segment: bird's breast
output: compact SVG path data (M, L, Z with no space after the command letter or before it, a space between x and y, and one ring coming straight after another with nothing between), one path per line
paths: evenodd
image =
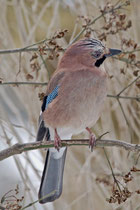
M75 74L75 77L69 77L69 80L65 81L64 80L64 84L62 82L62 87L60 87L60 93L56 99L50 104L48 108L44 114L44 116L46 124L54 128L64 128L73 131L73 135L79 133L85 129L85 127L91 126L95 124L98 119L100 115L101 110L103 106L103 103L107 93L106 86L106 75L104 74L93 74L91 71L90 73L83 71L85 72L80 73L80 75Z
M87 127L90 127L94 125L100 116L101 111L103 107L104 101L107 93L106 82L101 80L96 83L97 84L90 87L92 88L82 88L81 91L81 95L80 100L75 103L75 117L76 115L75 121L74 119L72 123L74 126L74 128L77 128L82 131L84 129Z

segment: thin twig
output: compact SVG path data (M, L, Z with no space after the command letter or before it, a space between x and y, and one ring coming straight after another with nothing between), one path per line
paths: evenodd
M129 84L118 93L117 96L119 96L129 87L134 83L140 78L140 76L139 76Z
M18 85L16 86L21 85L37 85L35 86L39 85L43 85L42 86L49 84L46 82L1 82L0 85Z
M104 147L103 149L104 153L108 162L109 166L111 170L111 171L114 181L116 184L120 192L121 192L120 185L119 187L118 181L115 176L114 172L109 159L106 151Z
M34 51L38 51L38 47L32 47L43 43L44 43L49 40L51 39L45 38L45 39L38 42L30 45L23 48L11 49L4 50L0 50L0 54L7 54L12 53L25 52ZM105 15L119 9L123 8L123 6L127 6L129 4L126 2L124 3L123 3L117 6L116 7L111 9L107 11L102 12L102 14L101 14L91 21L87 26L87 27L92 25L98 20ZM72 41L68 46L75 42L75 40L76 42L78 38L85 32L86 28L83 28L79 33ZM47 51L48 50L52 50L49 48L44 49Z
M129 123L123 108L121 103L119 99L117 97L117 100L123 115L126 122L129 128L130 128L129 125Z
M31 48L27 48L31 46L26 46L28 47L20 48L12 49L0 50L0 54L8 54L12 53L27 52L38 51L38 47ZM45 48L44 51L50 51L53 49L49 48ZM36 43L32 45L37 45L37 43Z
M17 154L21 154L23 152L27 152L27 151L39 149L46 148L54 147L54 142L52 141L39 141L41 142L36 142L20 144L18 143L8 148L1 151L0 152L0 160L3 160L7 158ZM117 140L103 140L97 139L96 143L96 147L113 147L111 146L120 147L130 151L140 151L140 145L127 143L123 141ZM89 145L89 139L73 139L71 140L62 140L62 147L67 146L85 146Z
M130 54L135 52L139 52L140 50L140 48L136 48L136 49L130 51L126 51L121 54Z
M45 38L45 39L38 42L30 45L22 48L10 49L4 50L0 50L0 54L17 53L20 52L37 51L38 51L38 47L34 48L31 47L41 44L42 44L47 41L51 39ZM47 50L51 50L48 48L44 49Z
M34 51L38 51L38 47L34 48L29 48L25 47L23 48L10 49L4 50L0 50L0 54L8 54L13 53L26 52Z
M137 68L137 62L133 62L130 60L126 58L121 58L113 56L112 58L120 61L124 62L133 66L136 66ZM122 53L123 53L123 52L122 51Z
M117 98L115 99L119 98L120 99L126 99L135 100L139 102L140 102L140 96L134 96L136 97L130 96L119 96L121 95L117 96L119 95L114 95L108 94L107 97Z
M123 3L118 6L116 6L116 7L111 9L107 11L102 12L102 14L98 16L94 19L88 24L87 23L87 27L88 27L94 24L97 20L101 18L105 15L109 13L116 11L114 10L118 10L122 8L124 7L122 6L126 6L129 4L126 2L124 3ZM80 36L86 31L86 27L82 29L79 33L80 34L76 34L78 35L72 40L68 46L69 46L75 42L76 41L77 41Z
M129 129L131 138L131 143L132 141L132 129L130 125L124 110L122 105L118 97L117 100L123 115L127 125Z
M39 202L40 201L53 195L58 191L56 190L53 191L45 196L44 196L41 198L31 203L30 203L22 208L21 210L23 210L34 205L34 204Z

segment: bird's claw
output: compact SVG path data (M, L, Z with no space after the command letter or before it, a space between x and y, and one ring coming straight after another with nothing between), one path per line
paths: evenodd
M96 143L96 137L94 133L87 127L86 128L86 129L89 133L90 136L89 141L89 148L91 148L91 152L92 152L94 147Z
M90 135L89 144L89 148L91 148L91 152L92 152L96 142L96 137L92 132Z
M57 133L57 131L55 131L54 145L58 152L60 148L62 146L60 137L59 136Z

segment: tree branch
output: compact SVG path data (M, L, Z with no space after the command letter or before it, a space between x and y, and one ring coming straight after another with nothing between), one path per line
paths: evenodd
M140 78L140 76L139 76L135 79L125 87L116 95L119 96L129 87L134 83Z
M23 52L34 51L38 51L38 47L33 48L33 46L34 46L45 43L45 42L49 40L48 38L45 39L38 42L25 47L21 48L12 49L0 50L0 54L5 54L14 53ZM49 48L47 49L46 47L46 50L51 50Z
M18 85L16 86L21 85L33 85L38 86L39 85L43 86L49 84L45 82L25 82L27 81L23 82L2 82L1 80L0 85L16 85L14 86Z
M25 52L29 52L32 51L30 52L34 51L38 51L38 47L34 48L29 48L25 47L23 48L9 49L4 50L0 50L0 54L7 54L14 53Z
M123 9L124 6L128 6L129 5L129 1L126 2L121 4L116 6L117 7L112 8L109 10L103 12L89 23L88 25L87 23L87 27L92 25L95 24L96 21L103 17L105 17L103 16L109 13L113 12L120 9ZM71 42L68 46L69 46L79 39L80 36L86 31L86 27L82 29Z
M46 148L54 147L54 142L52 141L39 141L41 142L36 142L20 144L18 143L8 148L1 151L0 152L0 161L17 154L21 154L23 152L27 152L27 151L39 149ZM97 139L95 147L113 147L111 146L120 147L130 151L140 151L140 145L127 143L123 141L117 140L105 140ZM89 145L89 139L73 139L71 140L62 140L62 147L67 146L85 146Z
M140 102L140 96L134 96L136 97L130 96L126 96L114 95L108 94L107 97L115 98L118 99L118 98L121 99L128 99L135 100L139 102Z
M18 53L21 52L38 51L38 47L33 47L41 44L42 44L51 39L45 38L45 39L38 42L25 47L21 48L12 49L0 50L0 54ZM107 10L103 12L98 16L91 21L87 26L92 26L90 25L96 24L94 23L105 15L109 13L113 12L120 9L123 9L123 7L128 6L130 2L128 1L125 2L120 4L121 5L116 5L115 7L110 9L111 10ZM72 41L68 46L68 47L73 43L85 32L86 28L83 28ZM52 50L48 48L47 48L44 50ZM139 50L140 49L136 50L139 51ZM127 51L126 54L128 53Z

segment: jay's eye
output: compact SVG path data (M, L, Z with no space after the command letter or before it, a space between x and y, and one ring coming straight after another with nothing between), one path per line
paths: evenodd
M92 53L92 56L95 58L99 58L101 56L101 52L100 51L96 51Z

